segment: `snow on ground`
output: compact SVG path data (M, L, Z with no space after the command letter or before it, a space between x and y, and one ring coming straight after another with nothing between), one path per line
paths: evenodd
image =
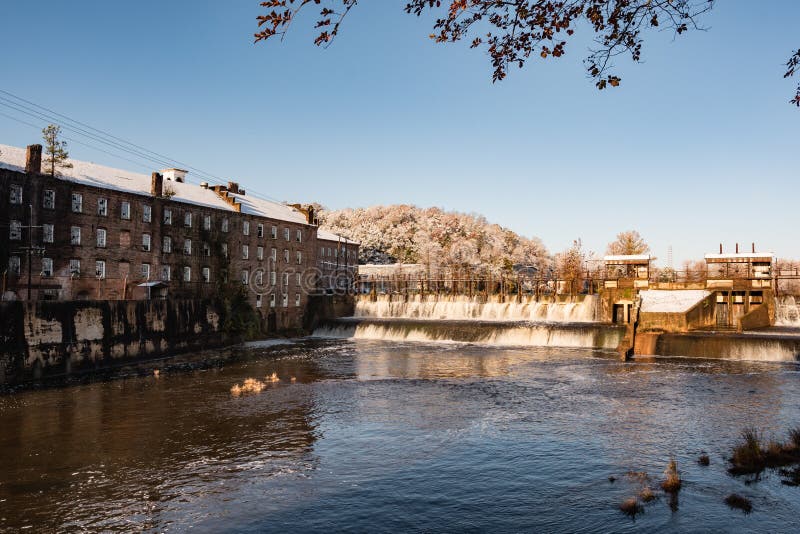
M686 312L702 300L711 294L709 291L701 290L645 290L640 292L640 296L642 300L640 311L644 312L667 313L675 313Z

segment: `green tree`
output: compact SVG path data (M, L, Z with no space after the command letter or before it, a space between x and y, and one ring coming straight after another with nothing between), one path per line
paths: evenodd
M701 29L699 19L712 9L715 0L406 0L404 12L419 16L429 12L437 15L430 38L439 44L469 40L471 48L484 48L491 62L494 82L507 76L509 66L516 65L521 68L534 55L548 60L565 55L568 42L578 28L593 31L595 47L590 49L585 61L586 70L598 89L619 86L621 78L611 71L613 58L626 53L635 63L641 61L644 36L651 30L670 30L677 36L693 29ZM358 0L268 0L260 2L265 12L257 17L258 29L254 36L256 42L283 37L303 8L321 6L315 27L319 31L314 42L319 46L328 46L338 34L344 18L358 4ZM800 48L789 59L784 77L793 76L800 63ZM800 85L792 102L800 107Z
M616 240L611 243L607 246L607 255L638 255L650 252L650 248L639 233L634 230L618 233Z
M54 177L58 168L64 169L68 168L72 168L72 164L68 162L69 155L66 149L67 145L66 141L58 139L61 133L60 125L50 124L42 130L43 138L45 146L45 164L49 169L49 174Z

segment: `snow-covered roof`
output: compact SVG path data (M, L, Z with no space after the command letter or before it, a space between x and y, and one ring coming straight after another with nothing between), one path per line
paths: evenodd
M342 242L348 244L359 244L358 242L351 240L345 238L322 228L318 228L317 233L317 238L324 240Z
M698 303L711 294L711 292L703 290L644 290L639 293L641 300L640 312L667 313L678 313L688 311Z
M730 261L732 262L746 260L759 260L772 261L775 255L771 252L751 252L749 253L740 253L718 254L706 254L705 259L719 262Z
M69 159L74 167L60 170L60 179L86 185L150 196L151 192L151 176L109 167L93 163ZM294 208L277 202L237 194L233 195L240 204L242 213L302 224L308 224L305 214ZM232 206L216 194L212 189L207 189L191 183L165 180L164 186L172 189L175 193L170 200L229 211L234 211ZM0 167L24 173L25 166L26 149L0 144Z
M608 255L603 258L605 262L646 262L650 261L650 255L646 254L641 254L637 255Z

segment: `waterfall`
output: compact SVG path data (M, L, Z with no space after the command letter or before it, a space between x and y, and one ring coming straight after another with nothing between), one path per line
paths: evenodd
M800 327L800 310L794 296L785 296L776 298L776 326L793 327Z
M440 321L432 320L352 318L329 321L317 328L314 333L314 337L343 338L398 341L419 341L424 342L443 341L488 344L496 346L545 346L602 349L615 350L624 334L624 328L619 326L595 324L541 324L521 322L475 321Z
M426 296L415 295L409 296L407 301L404 295L379 295L375 301L366 295L358 298L355 313L355 317L420 319L431 320L473 320L505 322L509 321L589 323L596 321L597 296L591 295L565 302L539 302L530 297L523 297L520 303L513 295L504 302L498 297L491 297L487 300L481 297L471 297L463 295L451 296L430 295Z

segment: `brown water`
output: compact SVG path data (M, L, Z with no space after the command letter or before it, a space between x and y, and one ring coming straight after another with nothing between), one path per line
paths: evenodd
M218 353L229 361L222 368L128 378L0 396L0 532L162 531L472 531L797 531L800 508L800 488L784 486L778 473L768 472L755 484L727 475L724 459L743 427L754 425L783 437L790 425L800 424L800 368L797 364L663 358L623 364L605 353L585 349L505 348L449 343L390 343L382 341L312 339L288 345L258 347ZM671 455L677 459L685 484L676 502L662 494L634 521L618 512L617 505L641 486L627 471L647 471L654 490ZM230 387L249 377L262 378L276 371L282 380L255 396L231 397ZM752 515L729 509L722 500L733 491L753 499ZM695 460L705 450L711 457L710 467L700 467Z

